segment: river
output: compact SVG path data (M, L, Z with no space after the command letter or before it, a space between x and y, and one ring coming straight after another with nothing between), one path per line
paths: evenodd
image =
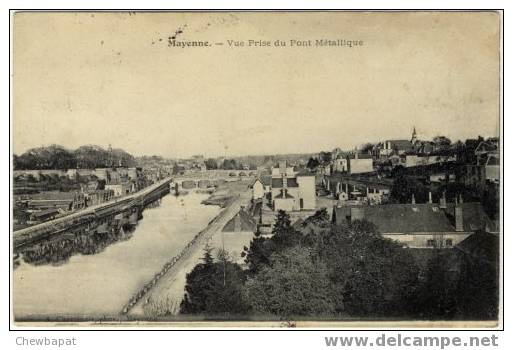
M59 265L33 265L22 261L13 274L13 307L15 318L32 319L39 319L59 317L99 318L117 315L131 296L135 293L159 271L163 265L179 252L179 251L222 210L216 206L208 206L200 203L209 196L192 192L183 196L168 195L162 198L160 206L144 210L143 219L139 221L135 229L127 239L118 241L108 246L97 254L85 255L80 254L74 255Z

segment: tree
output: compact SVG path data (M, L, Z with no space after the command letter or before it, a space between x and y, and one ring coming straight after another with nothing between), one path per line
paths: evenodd
M222 164L221 167L222 169L227 170L236 170L237 168L237 162L233 159L224 159Z
M273 235L270 240L275 244L277 250L281 250L293 246L299 242L302 235L299 233L292 227L289 214L283 210L279 210L276 217L275 223L272 230Z
M217 169L217 162L216 160L212 158L208 158L205 162L205 163L207 170L212 170Z
M245 262L248 266L248 270L250 274L253 274L260 270L265 266L269 265L270 261L270 257L274 250L275 250L273 242L269 239L260 236L256 236L251 240L249 248L244 246L244 251L241 255L245 257Z
M307 163L307 168L308 168L313 171L314 170L319 166L319 160L316 158L310 157Z
M266 238L256 235L250 243L250 247L245 249L243 253L245 257L245 261L248 265L250 273L255 273L265 266L268 266L270 262L270 256L274 253L297 244L301 238L301 234L295 231L293 227L291 226L290 217L285 211L279 210L272 230L273 236L270 238Z
M362 145L360 149L362 153L369 153L374 148L374 144L370 143L366 143Z
M62 146L58 145L51 145L44 147L34 148L27 151L21 155L16 157L15 169L27 170L36 169L70 169L79 167L92 169L110 166L125 166L127 167L135 165L135 158L130 154L120 149L114 149L110 153L101 147L93 145L82 146L73 151L68 150Z
M177 164L179 163L175 163L173 166L172 174L175 175L180 174L183 169L182 167Z
M227 315L239 315L247 313L248 307L245 303L242 296L245 279L245 275L240 266L228 260L226 254L220 254L221 261L214 261L211 248L207 247L204 254L202 263L197 265L186 277L185 294L180 306L180 312L184 314Z
M330 232L332 226L329 215L325 207L324 209L319 210L313 215L305 219L300 226L299 231L301 234L301 238L300 245L303 246L312 247L316 245L320 238L318 237L323 233Z
M434 144L438 146L450 146L451 144L451 140L448 138L444 136L437 136L433 138L433 140Z
M333 159L331 159L332 155L331 152L329 152L321 151L319 155L319 161L322 162L329 162Z
M409 301L417 285L418 270L411 254L399 244L378 234L374 225L366 220L357 220L344 226L333 227L331 232L321 234L317 249L320 259L326 263L335 298L335 307L338 312L343 312L355 316L383 316L399 315L403 316L409 312L410 308Z
M416 202L421 203L428 201L428 191L424 185L415 179L411 178L407 176L400 176L394 180L390 193L390 198L393 202L406 204L411 202L414 195Z
M334 314L334 307L326 268L322 262L312 260L309 250L293 247L272 255L270 260L271 265L264 268L246 282L245 299L255 312L259 313L276 315L285 318L295 316L313 316Z

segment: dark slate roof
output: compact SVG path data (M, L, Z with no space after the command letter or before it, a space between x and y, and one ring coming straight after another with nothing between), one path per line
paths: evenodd
M375 224L378 232L382 233L451 232L455 231L454 222L454 204L447 204L447 209L442 209L433 204L391 204L362 207L365 219ZM473 232L477 230L487 230L494 231L495 225L489 218L484 211L481 204L477 202L461 203L463 218L463 227L465 232ZM350 207L334 207L333 218L334 223L339 224L350 217Z
M462 207L463 221L463 226L465 231L469 232L479 230L484 230L493 232L497 232L498 230L493 222L486 213L481 203L477 202L468 202L458 204ZM455 203L448 203L446 212L449 217L453 220L453 216Z
M281 189L279 194L278 194L273 198L283 198L283 189ZM285 194L285 198L295 198L291 195L290 195L286 190Z
M46 217L48 216L55 215L59 214L59 211L56 209L46 209L48 210L44 210L33 213L32 216L36 218Z
M272 188L282 188L283 186L283 179L281 178L272 178L271 185ZM297 187L299 186L297 182L296 178L287 178L287 187Z
M395 205L374 206L365 208L365 218L376 225L379 233L397 233L420 232L443 232L454 231L454 228L444 212L435 206L422 204L413 206L410 204L393 204Z
M256 224L252 217L247 213L241 209L235 216L226 223L222 230L224 232L254 232L256 229Z
M408 151L406 150L411 150L413 147L412 143L408 140L387 140L392 144L392 148L394 149L403 150Z
M77 194L76 192L71 192L73 191L68 192L50 191L44 191L46 192L42 192L34 194L30 194L28 197L29 200L55 200L72 201L76 198Z
M304 176L315 176L315 174L306 169L301 169L296 175L297 177Z
M271 175L263 175L259 177L260 182L265 186L269 186L271 183Z
M410 204L389 204L387 205L382 205L362 207L365 219L375 224L379 233L398 233L431 232L447 232L454 231L454 228L444 211L435 206L426 204L421 204L413 206ZM335 208L335 213L336 223L339 224L350 214L350 208Z

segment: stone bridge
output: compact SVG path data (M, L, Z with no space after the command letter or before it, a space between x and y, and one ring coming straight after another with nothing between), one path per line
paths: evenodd
M257 175L257 170L208 170L201 172L193 172L182 175L174 175L172 181L171 188L176 188L175 186L186 189L190 189L198 187L203 188L213 187L221 182L236 181L247 179L254 179Z

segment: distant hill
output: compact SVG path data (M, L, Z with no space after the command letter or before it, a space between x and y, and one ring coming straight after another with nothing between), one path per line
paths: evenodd
M127 152L121 149L106 150L100 146L94 145L87 145L79 147L75 150L71 150L59 145L49 145L51 146L40 147L31 149L20 155L13 155L13 164L14 170L32 170L55 169L90 168L89 169L113 166L125 166L130 167L135 165L135 160L133 156Z

